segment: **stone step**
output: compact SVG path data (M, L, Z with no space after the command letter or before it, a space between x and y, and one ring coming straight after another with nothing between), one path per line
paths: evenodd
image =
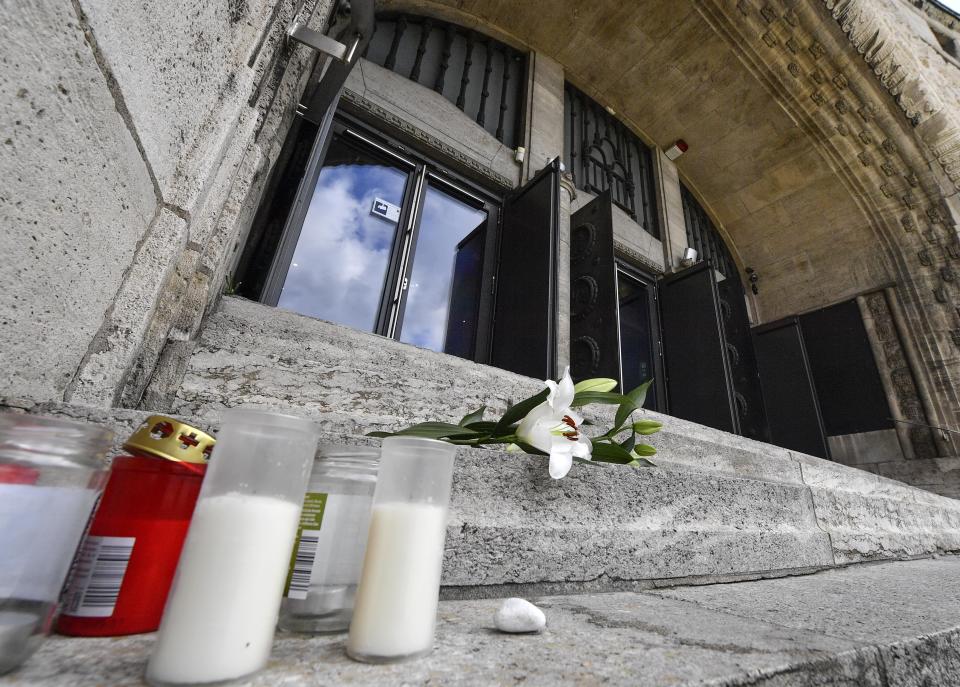
M502 413L507 405L542 390L542 382L501 370L235 297L225 297L206 324L169 402L175 411L191 417L217 416L220 409L244 404L276 408L296 409L316 419L326 430L359 435L377 429L395 429L420 420L455 420L484 404L494 413ZM699 469L777 481L800 481L799 468L790 451L645 410L645 415L664 421L665 429L653 438L663 460L694 465Z
M571 684L586 685L763 687L960 685L960 558L945 557L941 559L858 566L799 577L646 591L531 598L547 613L547 629L539 635L502 635L493 630L492 618L500 600L445 601L440 604L435 649L428 657L408 663L372 666L352 662L344 655L345 635L312 637L278 634L268 668L242 683L248 687L330 685L528 685L534 687ZM153 641L151 634L113 639L50 638L34 657L17 672L0 680L0 684L27 687L70 687L81 684L116 685L139 684Z
M507 594L560 593L640 589L682 582L699 583L806 573L851 562L928 556L960 549L960 502L824 461L789 459L796 469L781 482L712 471L681 463L666 463L652 470L613 465L577 466L561 481L549 479L545 459L491 450L460 448L456 464L443 577L445 598L476 598ZM146 411L94 409L60 404L41 404L26 408L31 412L60 415L113 426L119 438L127 435L148 415ZM328 433L321 440L363 444L377 443L371 438ZM216 434L217 422L208 416L181 418Z

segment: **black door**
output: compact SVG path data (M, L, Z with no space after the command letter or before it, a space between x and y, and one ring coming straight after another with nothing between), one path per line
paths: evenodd
M802 315L799 319L814 387L819 401L825 433L829 437L893 429L892 413L881 380L859 307L855 300L851 300Z
M779 446L824 458L830 458L820 409L814 385L803 334L797 317L787 319L753 328L754 343L763 389L764 400L771 436L771 442Z
M570 241L570 341L571 373L574 381L598 377L621 380L621 369L617 293L617 270L614 251L610 192L605 191L572 215Z
M742 284L734 272L717 282L721 322L733 390L734 406L740 428L740 435L762 441L771 441L765 411L758 367L753 344Z
M701 263L660 280L661 322L668 410L671 415L733 433L740 433L740 426L735 408L734 393L722 325L716 273L708 262Z
M544 379L556 377L556 284L559 225L559 160L555 159L526 184L506 199L502 210L499 255L497 270L492 344L490 360L492 365L524 375Z

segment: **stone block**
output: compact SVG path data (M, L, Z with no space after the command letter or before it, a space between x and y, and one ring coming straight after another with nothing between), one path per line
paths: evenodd
M831 457L834 461L850 465L857 465L865 463L878 463L905 460L895 429L887 429L848 435L827 437Z
M823 567L834 564L829 541L819 528L805 487L714 475L687 468L640 469L611 465L586 466L577 464L563 480L552 480L546 472L546 459L492 451L464 450L458 455L447 544L444 584L461 587L508 584L563 584L564 589L604 587L633 581L696 576L720 576L752 572Z
M957 574L960 561L955 555L938 559L856 566L802 577L785 577L749 585L752 594L740 594L746 586L738 584L677 588L649 593L667 598L684 601L719 612L732 614L788 628L807 629L823 636L835 637L865 645L886 645L907 638L918 638L936 627L941 631L957 629L960 610L960 578Z
M956 601L957 559L862 567L794 578L675 589L667 592L591 594L531 598L546 613L547 625L542 634L506 635L493 630L493 616L501 600L443 601L439 606L435 651L416 661L382 665L359 664L346 658L344 635L308 636L279 633L267 669L243 681L251 687L316 685L519 684L546 687L568 684L656 687L664 685L727 687L823 687L829 685L872 687L954 684L960 651ZM130 637L94 639L51 637L24 667L5 679L9 684L55 687L92 683L108 686L139 682L154 639L150 634ZM953 595L932 598L944 585ZM917 596L912 591L917 586L930 591Z
M907 461L900 461L889 463L881 463L870 465L869 469L879 475L895 480L932 492L955 499L960 497L960 458L949 458L917 459Z
M564 150L563 130L564 102L564 69L560 64L543 53L533 53L529 62L530 75L528 81L528 86L531 90L528 96L529 110L526 123L527 131L526 145L527 149L527 156L524 163L525 177L529 179L556 157L562 157Z
M3 7L5 38L0 54L4 66L0 80L0 127L5 132L0 147L0 172L5 180L0 195L0 222L5 227L0 262L0 388L5 394L60 399L103 321L126 270L156 210L156 199L146 167L127 127L115 108L115 101L70 3L6 3Z
M136 254L120 288L115 295L111 308L93 342L90 352L81 365L64 398L77 404L110 407L115 403L140 351L156 310L188 239L188 227L186 221L166 208L162 208L148 230L148 234Z
M138 134L164 200L191 212L203 197L236 131L236 122L257 88L266 66L283 46L283 32L299 4L292 1L253 0L228 3L210 3L199 0L178 0L172 3L118 3L107 0L78 0L87 26L129 112L130 124ZM305 14L317 3L308 2Z
M512 150L499 141L443 96L400 75L362 58L348 80L346 88L356 95L350 101L357 100L361 110L373 110L374 117L387 120L388 126L401 129L401 133L417 138L425 134L435 141L474 162L477 167L486 168L515 184L519 181L520 168L512 158Z

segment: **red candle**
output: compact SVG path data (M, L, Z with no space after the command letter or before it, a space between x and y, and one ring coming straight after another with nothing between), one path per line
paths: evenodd
M167 417L153 415L123 446L130 454L115 459L101 500L75 564L57 628L63 634L82 636L113 636L148 632L157 630L200 488L214 439L201 431Z

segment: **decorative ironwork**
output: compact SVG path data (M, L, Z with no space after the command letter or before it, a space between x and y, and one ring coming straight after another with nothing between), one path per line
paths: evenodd
M523 103L527 59L525 54L478 32L434 19L404 14L384 14L377 17L376 28L364 57L370 61L436 91L503 143L511 147L521 146Z
M565 90L565 162L578 188L596 194L610 189L612 202L625 211L654 237L660 238L655 203L653 165L650 149L626 126L597 103L568 83Z
M739 271L733 258L723 239L705 211L689 190L681 182L681 194L688 245L696 250L701 258L712 262L714 268L726 277L735 279L740 283Z

